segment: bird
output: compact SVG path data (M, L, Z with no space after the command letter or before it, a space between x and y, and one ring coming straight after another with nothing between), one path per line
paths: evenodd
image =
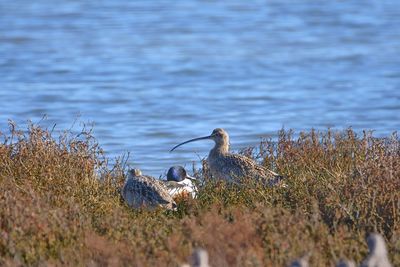
M208 253L206 250L199 248L198 248L193 252L192 257L192 266L195 267L209 267L209 258Z
M188 264L183 264L179 267L210 267L209 262L209 258L208 253L205 249L199 248L198 248L194 250L191 256L190 262L192 263Z
M174 198L180 196L184 196L188 195L195 199L197 191L196 185L192 182L197 179L187 174L186 170L181 166L173 166L169 168L167 175L167 181L164 181L164 184L167 188L170 195Z
M214 179L223 180L237 183L239 179L250 177L258 179L267 180L270 185L279 184L283 177L276 173L264 167L257 164L254 160L242 155L231 153L229 150L230 146L228 133L223 128L217 128L212 131L211 135L192 139L186 141L177 145L170 150L170 152L174 151L178 147L191 142L209 139L213 140L215 143L214 147L210 150L207 160L211 174Z
M308 252L301 257L297 259L296 259L290 263L289 267L309 267L309 259L311 255L311 252Z
M369 255L367 257L362 263L359 267L392 267L387 254L387 250L385 242L383 236L377 233L370 233L367 239L367 243L369 251Z
M150 176L143 175L140 169L129 169L126 180L124 184L121 192L123 198L130 207L135 209L143 207L153 209L160 207L170 210L176 210L176 204L172 197L168 192L167 188L158 180Z

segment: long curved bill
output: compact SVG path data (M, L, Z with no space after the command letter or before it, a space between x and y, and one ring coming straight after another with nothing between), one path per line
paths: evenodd
M192 139L189 140L179 144L172 148L169 152L172 152L173 151L180 146L188 143L200 140L210 139L212 138L211 134L210 136L201 137Z

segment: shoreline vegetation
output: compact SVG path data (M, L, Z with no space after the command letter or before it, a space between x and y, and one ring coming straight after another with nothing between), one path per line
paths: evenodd
M244 188L210 180L205 161L201 170L197 170L196 176L204 180L196 199L177 200L178 211L153 210L132 210L121 199L120 192L126 171L123 158L110 168L104 153L88 128L77 135L69 132L56 136L49 130L33 124L22 130L9 121L9 131L0 135L0 266L41 266L46 265L63 266L179 266L186 262L196 248L203 248L209 253L210 266L287 266L294 260L311 252L309 258L310 266L333 266L343 257L359 263L369 254L365 239L370 232L378 232L384 237L392 266L400 266L400 142L396 132L386 138L375 138L371 132L356 133L351 129L302 132L295 136L293 131L280 130L278 140L264 140L256 150L247 149L240 152L258 160L265 166L285 176L287 187L272 188L249 181Z

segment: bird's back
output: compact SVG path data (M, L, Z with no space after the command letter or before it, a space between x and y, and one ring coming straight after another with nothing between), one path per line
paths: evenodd
M250 178L266 180L271 180L275 179L275 175L274 175L264 167L259 165L253 160L245 156L237 154L227 153L226 154L214 155L210 155L208 160L210 167L211 174L216 178L230 181L234 181L238 179L246 178Z
M157 180L150 176L143 175L135 176L128 174L128 177L125 183L121 194L130 207L138 208L144 206L148 207L153 208L160 206L164 207L168 209L172 209L175 207L175 203L171 196L168 193L165 187Z

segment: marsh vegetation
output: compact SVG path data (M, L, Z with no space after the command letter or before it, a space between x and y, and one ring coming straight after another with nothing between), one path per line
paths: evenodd
M120 192L126 170L123 159L118 160L111 166L89 128L78 134L67 132L60 135L36 125L21 129L10 121L9 131L1 133L0 158L0 264L7 266L29 265L112 266L177 266L185 262L193 251L200 246L209 252L211 266L286 266L294 259L311 251L310 266L331 266L342 258L350 258L360 263L367 254L366 235L371 232L380 232L384 237L388 247L390 260L396 266L400 265L400 142L396 134L383 138L375 138L371 132L356 133L351 129L341 131L305 132L280 131L278 140L264 140L257 149L246 149L241 152L258 160L265 166L278 172L286 177L287 187L269 187L253 183L250 176L245 186L233 186L210 179L205 161L196 175L203 180L197 199L178 199L178 211L131 209L121 200Z

